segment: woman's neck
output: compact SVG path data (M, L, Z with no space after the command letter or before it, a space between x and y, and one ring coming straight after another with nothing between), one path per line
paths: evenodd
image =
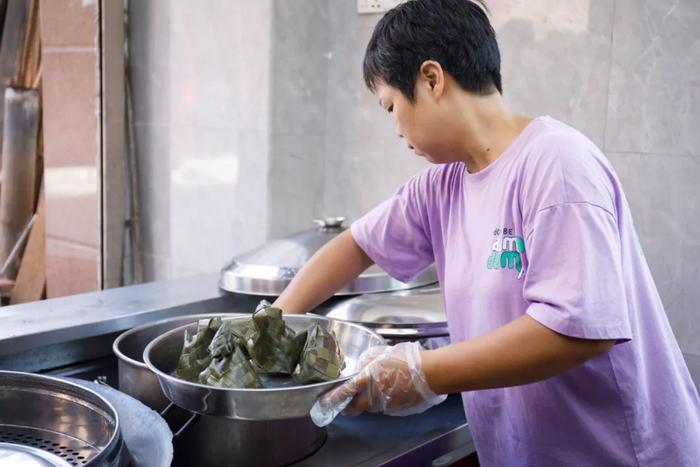
M470 94L464 96L464 101L459 107L459 114L456 118L462 128L461 134L463 134L460 153L465 155L460 159L467 165L469 173L474 173L484 169L502 155L505 151L518 137L533 118L528 117L511 112L505 105L500 94L496 93L485 96L478 96Z

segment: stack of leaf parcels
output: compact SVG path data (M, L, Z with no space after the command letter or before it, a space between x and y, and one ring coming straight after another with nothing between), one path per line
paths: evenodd
M316 325L309 331L296 332L286 325L282 317L282 310L262 300L251 319L236 319L223 321L219 318L199 321L195 336L185 332L185 342L174 375L186 380L218 387L233 388L264 388L259 374L293 375L296 380L305 383L328 381L338 378L344 366L344 359L333 332Z

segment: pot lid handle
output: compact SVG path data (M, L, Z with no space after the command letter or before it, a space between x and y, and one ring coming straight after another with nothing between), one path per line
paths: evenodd
M345 220L345 217L326 217L321 219L314 219L313 222L317 224L322 231L336 230L340 230L343 228L343 224Z

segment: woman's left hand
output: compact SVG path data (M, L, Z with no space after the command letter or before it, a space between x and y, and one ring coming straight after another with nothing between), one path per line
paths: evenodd
M319 402L326 408L339 406L352 397L352 400L343 413L355 416L365 411L372 412L382 412L389 415L403 416L419 413L445 400L446 396L436 394L430 389L422 369L421 346L416 342L377 347L368 350L359 360L360 372L346 383L324 395Z

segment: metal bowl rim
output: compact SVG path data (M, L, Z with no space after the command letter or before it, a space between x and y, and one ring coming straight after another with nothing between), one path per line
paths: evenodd
M329 381L295 386L275 388L223 388L191 382L168 374L162 371L153 364L150 359L150 354L153 347L171 335L180 332L185 332L183 330L194 323L190 323L173 329L162 334L151 341L144 350L143 357L148 369L154 373L158 377L177 384L224 393L246 393L250 392L263 393L268 393L285 392L307 390L311 388L318 388L344 382L357 375L359 372ZM324 317L307 313L305 314L289 314L286 316L294 316L311 318L326 321L336 321L348 326L354 327L365 333L377 338L381 345L386 345L386 340L380 335L372 330L358 324ZM233 319L242 319L242 317Z
M63 379L51 376L40 374L26 372L7 370L0 370L0 378L3 374L17 377L32 378L40 380L48 380L59 386L64 385L72 387L79 395L81 392L88 393L103 403L109 410L114 419L114 429L107 444L97 455L91 462L101 458L101 456L110 456L115 450L122 450L118 446L123 443L121 431L121 424L119 415L115 407L104 397L95 391L86 387L80 385Z
M147 365L142 361L137 361L127 356L119 349L119 345L127 338L136 333L152 327L164 324L172 321L176 321L183 318L194 318L196 320L209 317L209 318L234 316L250 316L250 314L244 313L198 313L190 315L186 314L145 323L127 330L120 334L114 341L112 347L112 351L118 359L137 367L144 369L148 369Z
M400 330L408 329L412 330L417 329L426 329L427 331L436 330L444 330L445 334L443 335L448 335L448 328L446 322L434 322L412 323L404 323L398 324L392 323L370 322L364 322L332 317L323 316L337 321L349 323L359 324L368 328L369 329Z

